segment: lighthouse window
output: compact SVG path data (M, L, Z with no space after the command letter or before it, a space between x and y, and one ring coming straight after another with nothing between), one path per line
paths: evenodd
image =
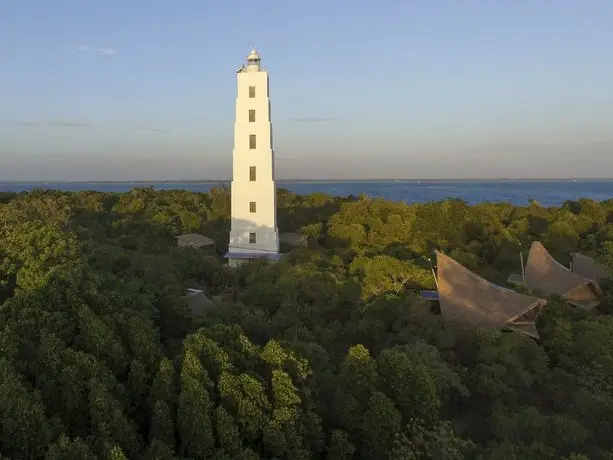
M254 166L250 166L249 173L249 180L252 181L256 181L256 167Z
M255 110L253 109L251 110L249 110L249 122L255 122Z
M249 243L251 244L255 244L256 242L256 234L254 231L253 233L249 233Z
M254 134L250 134L249 137L249 148L252 149L256 149L256 135Z
M255 213L256 211L256 202L251 202L249 203L250 213Z
M249 86L249 98L255 98L256 90L255 86Z

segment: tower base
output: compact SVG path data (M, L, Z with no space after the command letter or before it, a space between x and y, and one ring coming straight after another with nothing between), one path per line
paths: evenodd
M276 261L280 260L282 256L280 253L272 252L233 252L231 247L229 252L225 254L224 258L228 259L228 263L230 267L235 267L247 261L255 260L259 260Z

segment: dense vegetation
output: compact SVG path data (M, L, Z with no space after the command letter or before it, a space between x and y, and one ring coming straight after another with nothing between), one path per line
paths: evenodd
M491 281L503 283L509 273L519 271L518 253L537 238L563 263L571 251L579 250L613 266L613 202L576 201L554 208L489 203L471 207L458 200L416 205L353 197L342 199L321 195L299 196L279 191L279 223L281 231L300 231L309 236L309 249L293 249L283 261L273 264L252 262L232 271L217 254L176 247L176 235L193 231L215 238L220 254L227 244L229 197L222 189L204 193L136 189L126 194L41 192L0 195L0 457L19 459L316 459L481 459L486 460L613 459L613 322L610 317L613 293L604 282L607 300L598 311L582 312L554 298L537 320L541 342L508 332L478 330L447 322L417 296L415 289L435 287L426 258L438 247ZM192 319L183 296L185 287L200 287L218 302L204 315Z

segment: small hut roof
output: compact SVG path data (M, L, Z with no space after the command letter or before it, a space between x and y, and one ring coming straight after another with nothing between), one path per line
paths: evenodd
M599 304L602 292L597 282L593 280L572 272L553 258L540 242L534 241L531 246L525 270L525 282L528 287L540 291L545 295L556 294L561 296L571 303L586 308L591 308Z
M197 248L209 246L214 245L215 241L205 236L199 234L193 233L181 235L177 237L178 247L193 247Z
M509 289L494 284L475 274L451 258L440 252L436 252L437 260L437 278L440 308L443 316L452 320L467 322L483 327L494 328L508 328L534 337L538 337L534 322L534 317L540 308L547 303L546 300L518 293Z
M592 258L579 253L572 253L572 271L577 274L590 279L598 281L602 279L606 278L610 275L608 268L600 264Z
M307 243L307 238L304 234L291 232L281 233L279 236L279 241L286 244L294 246L305 246Z
M185 290L185 295L187 302L189 308L192 316L198 316L202 314L207 310L213 306L214 306L215 302L206 296L203 291L198 289L189 288Z

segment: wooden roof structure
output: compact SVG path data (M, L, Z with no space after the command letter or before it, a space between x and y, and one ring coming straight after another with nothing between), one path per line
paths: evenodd
M177 236L177 242L179 247L187 247L198 248L212 246L215 244L215 241L210 238L203 235L193 233Z
M472 272L449 256L437 251L437 281L441 314L446 318L455 321L469 323L480 327L496 329L509 329L536 338L540 338L535 325L535 318L547 301L543 299L522 294L492 283Z
M530 289L538 291L547 296L554 294L559 295L571 304L584 309L591 309L600 304L603 293L597 281L581 275L572 271L555 260L540 242L534 241L531 246L526 266L524 283Z
M577 274L587 278L599 281L610 276L610 272L608 268L599 263L595 259L579 253L572 253L572 271Z

